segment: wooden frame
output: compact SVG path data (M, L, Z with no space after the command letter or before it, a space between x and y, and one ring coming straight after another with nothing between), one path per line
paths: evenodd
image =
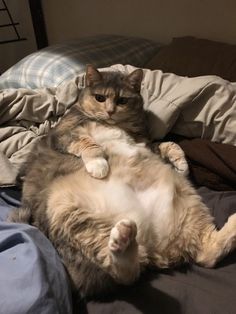
M28 0L31 13L32 21L33 26L36 40L38 50L45 47L48 46L48 42L45 24L41 0Z

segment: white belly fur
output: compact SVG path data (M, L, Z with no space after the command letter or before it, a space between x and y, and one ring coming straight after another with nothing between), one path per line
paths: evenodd
M146 232L155 225L155 232L164 238L169 234L170 230L173 226L173 219L174 219L172 203L172 190L167 186L161 185L156 188L149 188L143 191L135 191L125 184L114 179L108 182L100 189L96 190L96 195L94 200L97 204L103 200L104 202L102 206L99 206L98 211L104 211L105 214L111 212L119 219L128 218L134 220L136 223L140 232Z
M109 152L113 154L117 154L121 155L125 157L131 157L137 154L139 148L145 146L142 144L135 144L131 138L123 131L118 129L102 128L101 130L97 129L97 132L94 133L93 136L97 144L101 145L106 152L106 150Z
M154 224L157 232L163 235L169 233L174 220L172 201L173 201L173 185L170 185L164 182L160 182L156 188L148 188L142 191L134 191L123 183L115 179L113 179L108 181L104 190L104 186L99 193L106 201L107 210L111 209L125 217L135 220L138 225L145 225L147 229L149 225ZM93 135L97 143L99 144L109 152L122 156L125 158L133 157L143 150L144 144L135 144L124 131L117 129L108 129L102 129L101 132L97 132Z

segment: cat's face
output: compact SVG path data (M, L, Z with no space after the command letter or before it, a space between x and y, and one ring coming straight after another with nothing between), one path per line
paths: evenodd
M141 84L143 73L141 69L137 69L127 76L116 72L100 72L92 66L88 66L86 74L86 86L81 95L79 101L84 112L91 118L104 121L110 124L115 124L126 121L132 121L136 115L140 113L143 109L143 101L140 92Z

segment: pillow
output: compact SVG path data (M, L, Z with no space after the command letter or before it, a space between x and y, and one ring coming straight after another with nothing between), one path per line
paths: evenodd
M170 44L164 47L147 63L146 67L152 69L159 69L164 72L168 72L183 76L188 76L190 77L206 75L217 75L227 80L235 82L236 80L236 45L227 44L205 39L200 39L192 37L182 37L180 38L174 38Z
M0 77L0 89L7 88L31 88L56 87L64 81L70 79L84 71L86 64L90 63L97 67L106 67L116 63L129 64L139 67L144 67L147 62L153 57L161 45L151 40L142 38L113 35L100 35L98 36L87 37L67 43L53 45L31 54L23 59L8 70Z

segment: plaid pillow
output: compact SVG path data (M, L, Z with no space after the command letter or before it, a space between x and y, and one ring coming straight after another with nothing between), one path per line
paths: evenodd
M13 66L0 76L0 89L7 88L31 88L56 87L64 81L70 79L84 71L86 64L92 64L97 67L106 67L116 63L133 65L137 67L144 67L147 62L159 51L160 44L147 39L115 35L101 35L99 36L87 37L82 39L67 43L50 46L27 56Z

